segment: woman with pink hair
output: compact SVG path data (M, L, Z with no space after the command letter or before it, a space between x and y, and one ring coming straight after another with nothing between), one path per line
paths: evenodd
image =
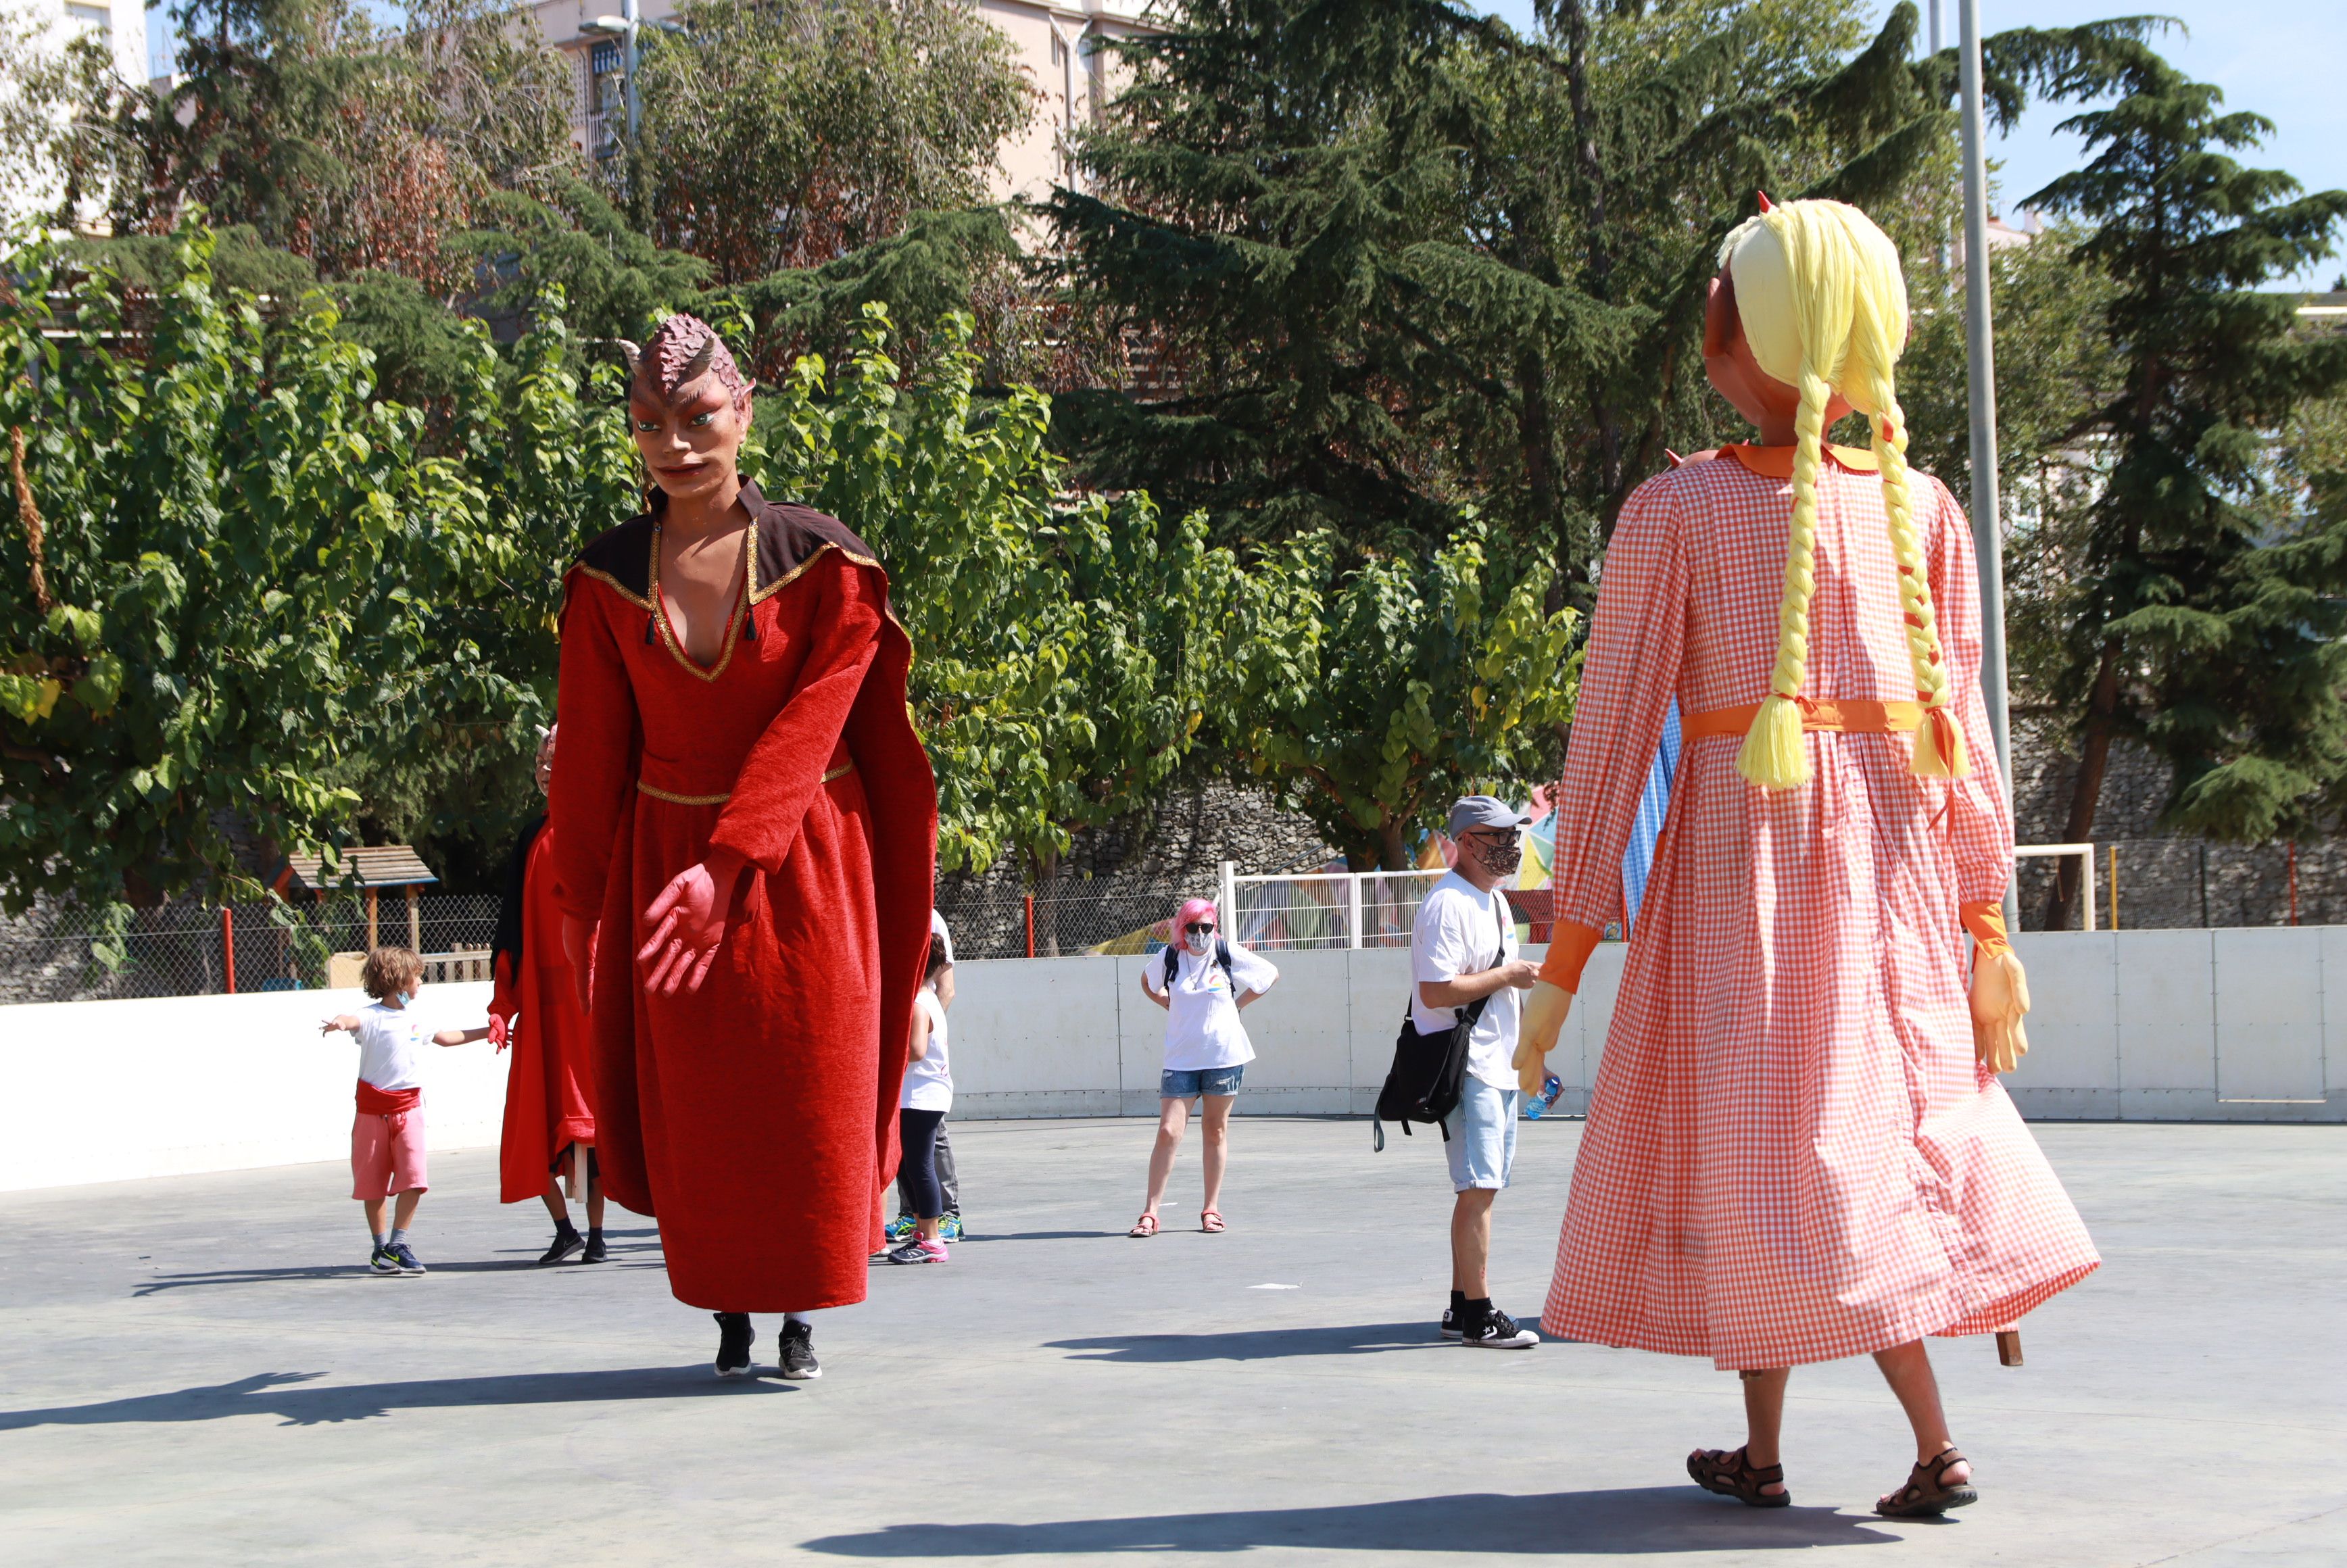
M1158 1234L1158 1212L1185 1129L1191 1101L1202 1102L1204 1145L1201 1229L1212 1235L1226 1228L1217 1205L1228 1153L1228 1122L1247 1061L1255 1055L1238 1013L1276 982L1278 972L1267 960L1219 935L1217 909L1211 900L1193 897L1184 902L1172 918L1163 959L1143 966L1140 980L1145 996L1169 1012L1161 1082L1161 1119L1150 1166L1145 1208L1128 1235L1144 1238Z

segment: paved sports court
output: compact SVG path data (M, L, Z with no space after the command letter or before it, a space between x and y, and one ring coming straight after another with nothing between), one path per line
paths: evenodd
M965 1123L954 1131L973 1236L944 1267L881 1269L870 1302L820 1320L821 1382L722 1384L708 1373L714 1325L668 1296L651 1225L617 1214L612 1265L532 1269L548 1228L541 1207L496 1204L492 1151L437 1155L415 1239L427 1278L374 1278L341 1163L0 1196L0 1558L11 1563L676 1564L1005 1560L1415 1563L1631 1557L1651 1564L1787 1563L1824 1548L1855 1564L2341 1564L2347 1557L2347 1135L2336 1127L2045 1125L2040 1135L2104 1248L2104 1271L2028 1321L2026 1368L2003 1369L1983 1340L1942 1348L1942 1376L1984 1501L1945 1524L1885 1523L1866 1509L1906 1471L1905 1426L1867 1365L1797 1376L1787 1438L1793 1509L1761 1514L1695 1491L1679 1467L1687 1448L1740 1441L1735 1378L1696 1363L1554 1343L1528 1353L1462 1351L1433 1335L1447 1285L1440 1144L1412 1138L1373 1156L1365 1122L1241 1121L1221 1237L1196 1234L1194 1136L1159 1239L1131 1242L1152 1122ZM1516 1187L1499 1204L1495 1295L1519 1316L1538 1311L1579 1124L1527 1126Z

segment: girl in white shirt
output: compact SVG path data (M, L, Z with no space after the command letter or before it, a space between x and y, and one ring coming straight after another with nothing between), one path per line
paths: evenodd
M900 1172L917 1219L916 1232L887 1255L893 1264L918 1264L948 1261L948 1248L938 1234L944 1204L933 1164L938 1130L951 1106L952 1086L948 1052L948 1035L946 1014L954 995L953 971L943 943L932 941L923 987L917 992L907 1069L900 1095Z
M1158 1211L1184 1132L1192 1099L1203 1102L1204 1152L1201 1229L1212 1235L1226 1228L1217 1205L1227 1159L1227 1126L1245 1065L1255 1055L1238 1013L1277 981L1277 968L1259 956L1220 938L1215 907L1209 899L1193 898L1183 904L1171 922L1172 946L1143 967L1140 981L1146 996L1169 1012L1161 1082L1161 1121L1150 1165L1146 1205L1129 1235L1142 1238L1158 1234Z

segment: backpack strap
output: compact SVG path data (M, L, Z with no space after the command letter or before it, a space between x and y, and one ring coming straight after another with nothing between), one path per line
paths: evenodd
M1235 1001L1237 995L1235 970L1229 944L1218 937L1216 943L1216 960L1224 972Z
M1170 944L1164 950L1165 958L1162 989L1170 995L1178 971L1179 948Z

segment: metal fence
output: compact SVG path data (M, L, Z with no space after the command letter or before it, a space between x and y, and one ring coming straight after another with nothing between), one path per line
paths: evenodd
M335 895L323 899L211 906L177 903L132 914L119 925L77 904L46 906L0 927L0 1003L183 996L352 985L371 937L369 904L364 895ZM422 895L411 904L395 893L377 897L372 940L415 947L426 958L426 981L489 978L486 953L494 932L498 900L487 895Z

